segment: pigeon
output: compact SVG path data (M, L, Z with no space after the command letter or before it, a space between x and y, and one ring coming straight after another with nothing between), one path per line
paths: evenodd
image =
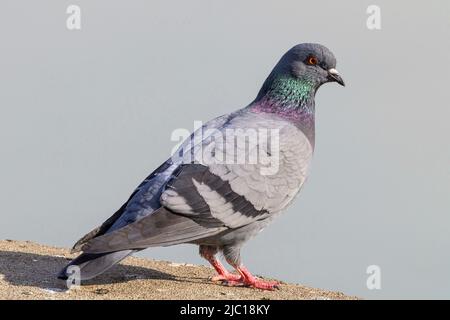
M187 138L175 153L144 180L134 191L121 208L102 224L81 238L73 247L72 252L82 252L59 273L58 278L66 279L72 275L73 268L77 267L79 280L90 279L102 273L131 254L150 247L169 246L186 243L198 245L200 255L210 263L218 274L210 279L229 286L243 286L266 290L279 289L279 283L254 276L243 264L240 253L243 244L260 232L292 203L306 180L315 145L315 94L322 84L332 82L345 86L344 81L336 69L336 60L332 52L323 45L311 43L303 43L295 46L284 54L268 76L254 100L244 108L216 118L206 123ZM222 254L225 260L236 272L229 272L217 257L218 252Z

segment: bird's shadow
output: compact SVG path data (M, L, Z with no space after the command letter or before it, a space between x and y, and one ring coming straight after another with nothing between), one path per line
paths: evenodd
M3 280L15 286L30 286L45 289L59 289L63 290L67 288L65 280L57 279L57 273L71 260L61 256L44 255L22 252L0 251L0 276L3 276ZM142 267L118 264L103 274L93 279L82 282L82 285L94 285L120 283L125 282L132 281L136 279L153 279L179 281L186 281L177 278L170 274L156 270Z

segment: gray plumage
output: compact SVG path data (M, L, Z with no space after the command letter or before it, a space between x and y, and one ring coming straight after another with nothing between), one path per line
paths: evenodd
M344 83L335 71L335 59L329 50L317 44L301 44L286 53L269 76L255 100L245 108L210 121L185 141L176 154L170 158L141 183L123 206L101 226L86 235L75 244L74 250L84 252L69 264L80 266L82 279L92 278L132 253L149 247L174 245L182 243L191 243L210 248L213 252L222 251L228 262L236 268L241 264L240 249L245 242L263 229L293 201L306 179L314 147L314 96L318 87L326 82L334 81ZM229 136L229 132L244 136L250 132L266 132L277 131L277 141L259 141L252 145L246 144L231 148L227 147L235 141L221 138ZM272 162L238 162L239 154L252 155L263 155L270 160L277 156L276 169L273 173ZM66 278L66 267L59 273L61 278ZM311 56L317 59L317 64L312 64Z

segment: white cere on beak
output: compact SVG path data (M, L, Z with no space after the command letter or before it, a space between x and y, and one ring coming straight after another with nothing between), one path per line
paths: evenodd
M329 73L333 75L339 75L339 73L336 69L332 68L328 70Z

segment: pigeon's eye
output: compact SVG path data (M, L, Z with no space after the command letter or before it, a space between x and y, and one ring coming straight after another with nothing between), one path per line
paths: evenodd
M312 65L317 65L318 63L318 59L316 57L312 56L311 56L307 58L307 64Z

